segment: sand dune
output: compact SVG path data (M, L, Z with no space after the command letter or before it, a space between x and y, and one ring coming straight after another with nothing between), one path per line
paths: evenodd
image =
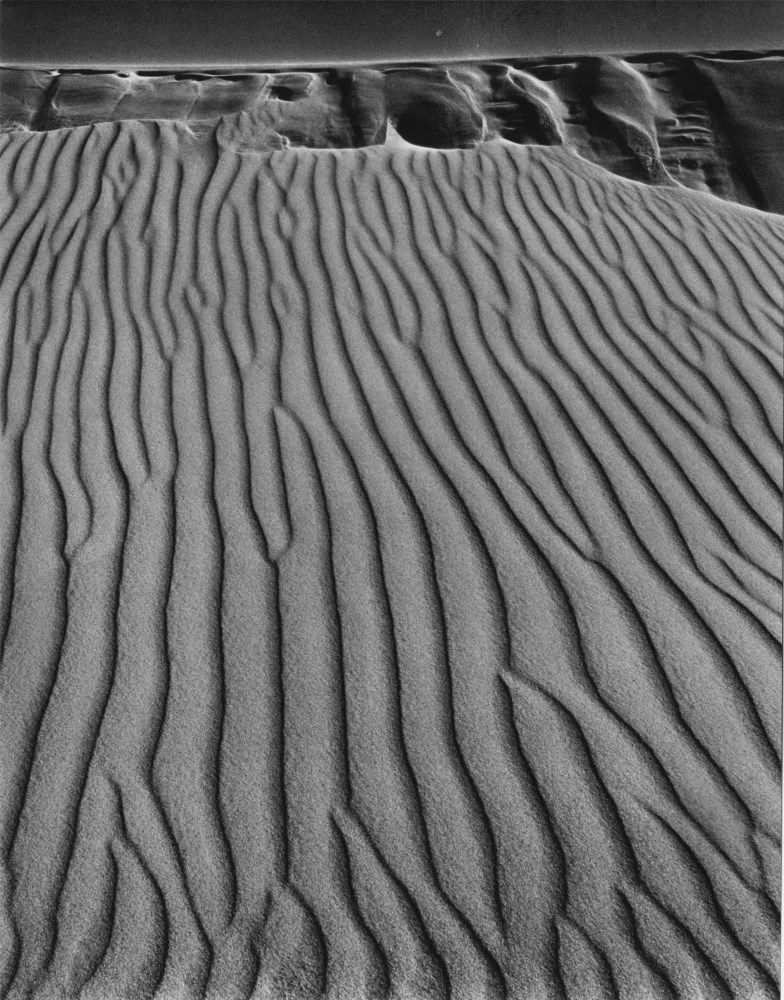
M784 173L780 153L784 139L784 59L780 52L740 57L678 55L620 58L605 56L558 61L526 60L453 64L339 67L328 70L261 72L148 72L52 71L0 68L0 130L47 130L110 120L163 119L187 121L193 131L209 133L222 115L250 116L254 137L266 134L268 147L356 148L383 143L388 119L408 142L425 147L466 148L499 136L513 143L564 146L620 176L656 185L681 186L710 193L727 200L784 214Z
M0 136L3 195L0 369L2 577L0 993L8 997L259 997L772 998L778 995L781 674L782 298L784 220L705 195L625 181L565 150L493 140L462 150L417 150L396 133L370 149L264 151L230 118L200 136L178 122L132 121Z

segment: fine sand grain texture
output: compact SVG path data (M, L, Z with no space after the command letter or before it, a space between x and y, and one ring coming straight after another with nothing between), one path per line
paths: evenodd
M415 149L390 128L386 143L362 149L265 149L246 119L224 119L200 135L177 121L125 121L0 136L2 204L0 703L0 995L12 1000L135 998L464 998L468 1000L771 1000L778 996L781 676L782 294L784 218L675 186L660 188L621 178L565 149L488 140L471 149Z

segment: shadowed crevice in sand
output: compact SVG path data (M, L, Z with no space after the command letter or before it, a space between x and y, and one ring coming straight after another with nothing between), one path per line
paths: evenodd
M357 150L239 149L226 118L199 137L183 123L132 121L0 136L1 229L0 444L0 644L0 992L10 997L547 997L555 1000L778 996L781 660L782 296L784 225L778 217L675 188L659 189L619 178L567 150L486 140L472 149L420 150L391 132L386 145Z

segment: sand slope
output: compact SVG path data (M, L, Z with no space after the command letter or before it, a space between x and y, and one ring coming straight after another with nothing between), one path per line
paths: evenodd
M783 219L679 190L657 190L617 178L563 150L489 142L473 150L421 151L398 140L366 150L241 152L232 126L200 139L176 122L125 122L0 138L3 219L0 390L2 540L0 716L0 993L8 997L279 997L756 998L777 996L779 915L780 652Z

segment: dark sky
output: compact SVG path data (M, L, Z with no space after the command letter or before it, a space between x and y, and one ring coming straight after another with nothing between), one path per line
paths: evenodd
M665 51L767 49L784 48L784 2L717 0L587 0L551 0L547 2L486 2L383 0L154 0L5 0L0 5L0 61L6 65L35 65L46 68L268 67L332 65L345 62L410 61Z

